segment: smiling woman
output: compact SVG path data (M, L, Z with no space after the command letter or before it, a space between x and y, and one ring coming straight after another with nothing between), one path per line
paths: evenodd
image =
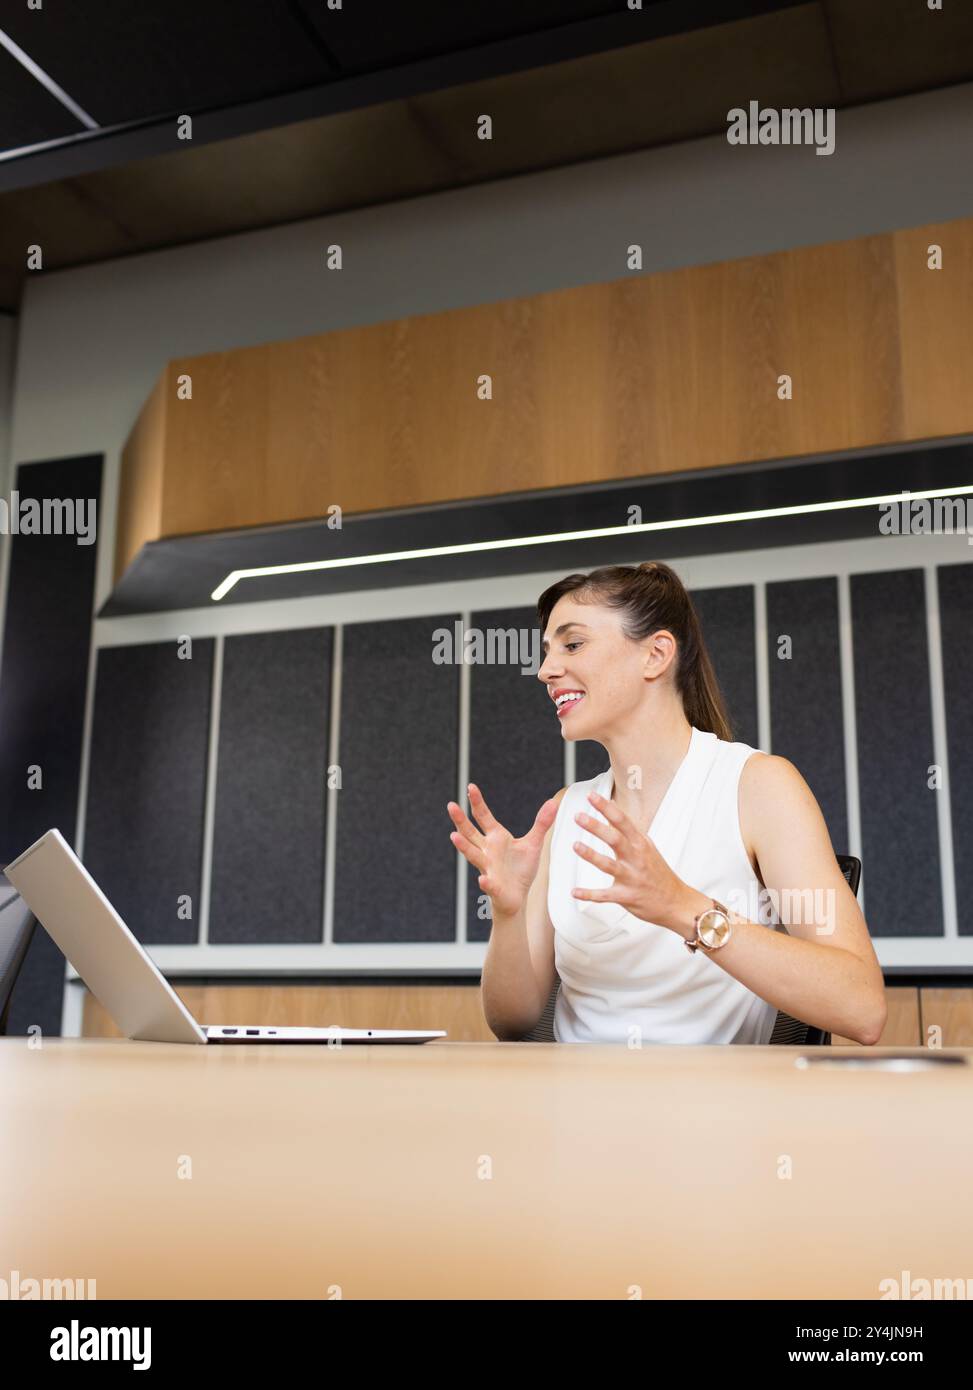
M692 601L674 570L660 562L646 562L636 567L608 566L587 575L573 574L547 589L538 602L539 621L545 633L541 646L546 658L538 678L546 680L560 712L580 704L580 700L563 702L557 698L568 691L580 697L589 693L588 683L548 680L545 670L557 673L559 668L552 655L551 643L568 656L567 669L578 674L582 669L601 668L597 682L613 701L622 689L621 672L614 660L608 668L604 639L610 629L618 640L617 651L633 670L639 665L638 644L663 627L678 644L679 654L667 684L676 686L685 721L729 741L732 737L728 718ZM624 681L629 703L645 694L638 682ZM575 717L570 737L580 739L599 735L579 731L582 723ZM584 717L599 719L598 708L589 701ZM592 658L589 641L595 628L600 630ZM553 625L552 637L546 636L547 625ZM604 712L599 726L604 729Z
M469 786L473 824L456 803L449 803L453 843L480 872L479 885L491 898L493 924L481 983L486 1018L499 1038L516 1039L533 1029L559 976L554 1036L560 1042L768 1043L778 1011L869 1045L881 1036L886 1008L882 975L860 909L839 868L822 812L794 764L735 740L692 601L676 572L658 561L570 575L546 590L537 603L545 656L537 677L548 687L565 739L599 741L609 753L609 770L565 788L541 807L528 834L517 840L494 818L475 784Z

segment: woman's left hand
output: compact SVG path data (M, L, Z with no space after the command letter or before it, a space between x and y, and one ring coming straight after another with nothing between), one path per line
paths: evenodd
M578 841L572 846L578 855L614 878L613 885L602 889L573 888L573 896L586 900L618 903L638 918L683 934L686 905L694 892L670 867L650 838L640 832L628 816L611 801L591 791L588 800L606 818L608 825L585 813L578 813L576 819L583 828L609 845L615 854L614 860Z

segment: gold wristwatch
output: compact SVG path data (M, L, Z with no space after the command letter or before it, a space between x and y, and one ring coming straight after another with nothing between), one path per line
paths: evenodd
M727 908L712 898L712 907L705 909L694 918L694 937L685 940L685 944L690 953L695 953L701 946L708 951L712 951L724 945L733 933Z

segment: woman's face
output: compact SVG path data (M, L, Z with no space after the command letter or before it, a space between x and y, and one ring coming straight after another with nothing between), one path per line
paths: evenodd
M543 660L537 675L553 697L564 695L556 707L564 738L603 740L605 736L631 728L644 716L646 702L658 682L647 677L657 677L670 667L676 646L670 633L664 629L639 643L624 637L621 611L592 602L579 603L568 594L557 601L542 637Z

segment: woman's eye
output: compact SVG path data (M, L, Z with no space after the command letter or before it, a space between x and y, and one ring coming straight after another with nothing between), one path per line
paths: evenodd
M565 643L566 649L570 650L571 648L576 647L582 645L582 641L574 641L576 642Z

